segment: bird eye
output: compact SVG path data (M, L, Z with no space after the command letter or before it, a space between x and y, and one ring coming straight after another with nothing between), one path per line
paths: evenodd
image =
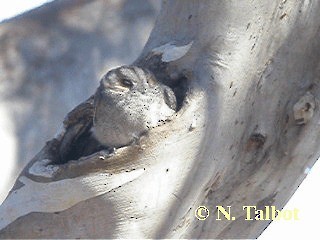
M121 79L120 81L121 85L128 88L132 88L134 84L133 83L131 80L127 79Z

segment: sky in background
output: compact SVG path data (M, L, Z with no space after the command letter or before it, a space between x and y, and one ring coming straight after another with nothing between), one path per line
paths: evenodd
M318 161L309 173L307 177L285 207L284 210L291 210L296 208L299 209L299 214L300 220L296 221L274 221L264 232L259 238L259 240L276 239L317 239L316 236L320 236L320 227L318 221L318 216L320 216L320 191L318 188L320 184L320 162ZM17 15L27 10L37 7L46 2L50 2L50 0L11 0L7 1L1 1L0 6L0 21ZM310 170L306 169L306 173Z
M17 15L23 12L28 10L39 6L47 2L53 1L51 0L7 0L9 1L2 0L0 4L0 21Z

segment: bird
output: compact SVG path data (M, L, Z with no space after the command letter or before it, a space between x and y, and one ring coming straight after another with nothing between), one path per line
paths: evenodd
M158 81L153 73L147 69L137 66L129 65L119 67L111 70L102 77L100 84L94 96L93 135L101 145L113 148L117 148L131 144L137 141L141 135L148 131L150 128L158 126L158 124L165 121L176 112L177 104L176 98L174 92L169 86L165 85Z
M92 96L72 110L65 118L63 124L65 130L60 144L58 157L53 161L58 164L63 164L70 160L89 155L100 150L105 149L112 151L115 149L138 142L139 138L143 135L151 128L158 126L170 118L177 110L177 101L174 91L168 86L157 80L154 74L148 69L132 65L115 68L109 71L100 79L100 85Z

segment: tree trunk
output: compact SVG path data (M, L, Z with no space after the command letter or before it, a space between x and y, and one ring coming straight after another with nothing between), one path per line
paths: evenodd
M62 165L50 164L50 152L61 139L63 132L49 143L25 168L12 191L0 208L0 237L99 238L141 237L152 238L257 238L271 221L246 220L247 216L243 206L255 206L266 214L266 206L275 206L278 210L282 208L305 177L305 169L310 168L319 157L319 79L320 73L319 56L320 2L300 1L187 1L164 1L160 14L142 54L134 63L152 69L157 76L171 77L167 84L182 76L188 87L180 109L171 121L150 130L147 136L140 140L139 144L121 148L111 155L103 151ZM231 206L233 218L217 220L217 205ZM204 221L199 221L194 214L199 205L205 205L210 211L210 216ZM181 58L164 57L174 55L181 46L191 46ZM163 55L157 58L160 48Z
M44 142L51 138L57 132L65 115L77 105L89 97L95 90L99 82L99 77L112 67L124 64L129 64L138 57L148 38L147 33L151 31L161 4L158 0L121 0L117 1L95 0L56 0L15 18L6 21L0 24L0 114L0 139L2 154L6 159L1 165L0 172L0 204L14 183L15 179L28 162L42 147Z

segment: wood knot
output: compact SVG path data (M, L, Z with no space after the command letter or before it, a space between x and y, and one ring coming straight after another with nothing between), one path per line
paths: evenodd
M303 96L298 100L298 101L293 107L294 118L296 122L297 125L303 125L310 121L314 114L315 106L315 97L309 92L308 92Z
M266 136L265 136L260 133L252 133L250 137L248 141L247 140L246 149L247 151L251 151L253 150L262 148L266 140Z

